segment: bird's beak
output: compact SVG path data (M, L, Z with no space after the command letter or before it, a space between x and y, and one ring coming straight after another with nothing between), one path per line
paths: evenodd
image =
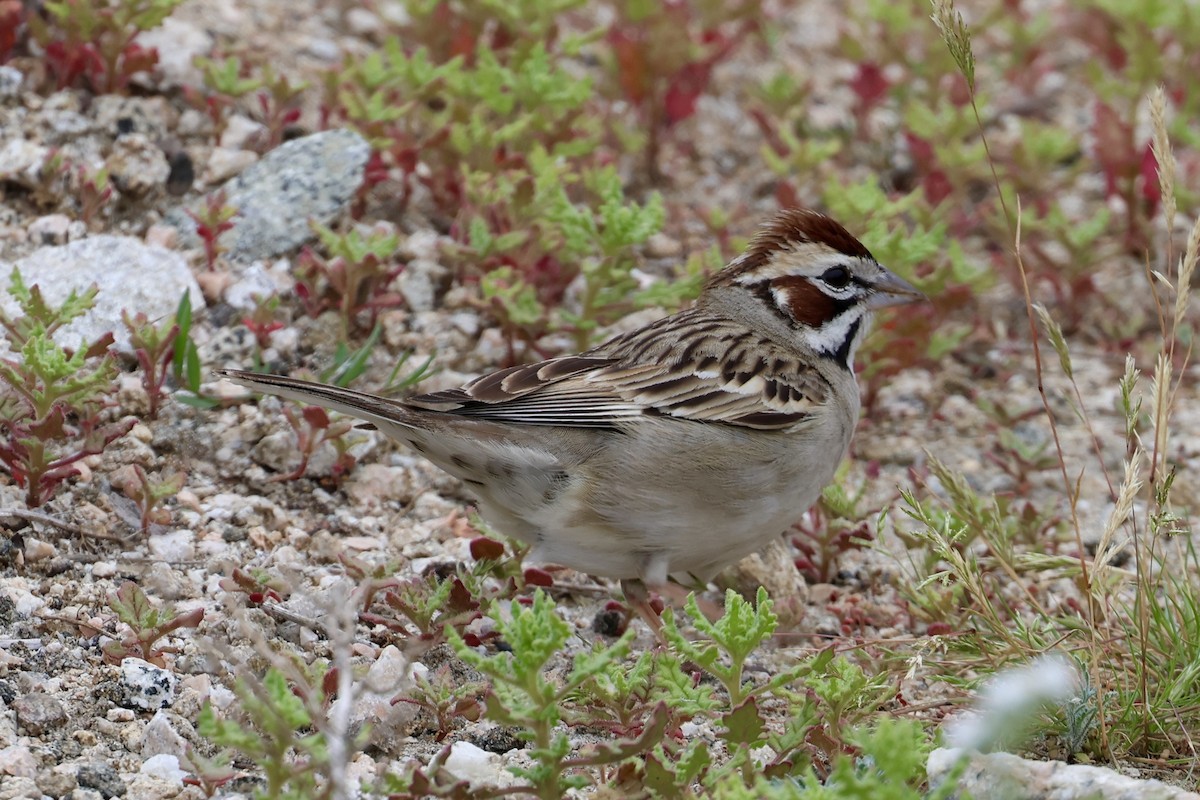
M874 309L928 300L926 296L909 283L885 268L881 268L883 274L873 282L872 292L867 299L867 307Z

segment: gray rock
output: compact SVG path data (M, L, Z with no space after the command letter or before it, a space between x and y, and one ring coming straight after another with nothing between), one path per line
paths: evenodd
M44 246L62 245L72 240L83 238L87 232L86 225L78 220L73 220L65 214L49 214L35 219L28 225L27 230L30 240Z
M77 788L76 770L72 765L64 764L59 764L48 770L44 771L36 777L37 788L44 794L54 798L64 798Z
M282 144L221 188L226 194L226 203L239 209L232 229L220 238L230 260L242 263L268 258L291 250L314 238L309 221L327 224L345 210L361 182L370 150L369 143L356 133L348 130L333 130L312 135ZM200 246L194 223L184 210L178 209L166 214L166 220L180 230L181 241L186 248ZM198 211L204 207L201 200L191 208Z
M11 182L28 189L36 189L40 181L40 170L49 153L49 147L24 139L10 138L0 148L0 180Z
M141 710L156 710L170 706L174 701L178 680L174 673L137 658L122 659L120 684L121 694L120 704L125 707Z
M40 797L40 790L33 778L21 776L12 776L0 780L0 800L14 800Z
M28 694L13 700L12 707L16 714L18 726L29 735L39 736L65 724L67 720L67 714L62 703L56 699L46 694Z
M80 787L96 790L104 799L123 796L126 792L126 786L114 768L106 764L100 763L95 763L80 767L76 775L77 781Z
M50 302L59 303L73 290L83 291L95 283L99 289L94 308L58 332L54 339L64 346L77 347L81 339L90 342L109 330L114 333L118 349L131 353L128 334L121 322L121 311L142 312L152 321L173 315L184 292L189 292L193 309L204 308L203 296L184 259L177 253L145 244L136 238L103 235L90 237L56 247L42 247L14 264L0 262L0 305L10 314L18 314L18 307L7 291L12 270L18 267L27 286L38 284Z
M19 70L9 65L0 66L0 98L15 97L19 94L24 77L23 73Z
M434 260L418 258L409 262L395 282L409 309L416 311L428 311L435 309L439 297L448 281L450 271L448 267Z
M97 96L91 103L90 111L98 129L116 137L135 135L143 136L152 142L166 137L177 114L168 101L162 96L134 97L111 94Z
M120 137L114 144L112 152L105 163L114 184L121 193L134 197L143 197L163 188L170 173L170 166L162 150L145 135L136 133Z
M1199 794L1172 787L1155 780L1140 780L1124 776L1108 768L1052 762L1030 761L1008 753L983 754L954 749L937 749L930 754L927 764L928 779L933 787L945 780L960 758L968 758L967 767L959 781L953 798L968 796L980 800L1200 800Z
M146 758L162 755L178 758L186 755L188 743L173 727L166 713L160 710L155 715L147 726L143 733L141 745L141 755Z

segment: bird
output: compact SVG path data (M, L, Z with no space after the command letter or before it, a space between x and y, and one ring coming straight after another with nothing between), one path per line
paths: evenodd
M456 477L476 499L481 516L498 531L532 546L526 558L620 581L626 600L653 625L649 590L664 588L670 580L702 584L781 535L816 502L847 453L861 408L853 360L877 309L925 300L915 287L877 262L868 249L833 218L809 209L789 208L767 220L735 259L708 279L693 305L579 353L501 369L457 388L398 399L288 377L228 369L217 374L254 391L321 406L364 420Z

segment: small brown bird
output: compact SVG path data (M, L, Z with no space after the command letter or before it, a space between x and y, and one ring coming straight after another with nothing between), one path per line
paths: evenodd
M780 535L816 501L846 453L860 410L852 360L876 309L924 299L919 291L875 261L870 252L837 222L814 211L794 209L781 212L758 232L745 252L709 280L695 305L581 353L490 373L456 389L399 400L283 377L224 369L218 373L251 389L325 407L366 420L461 480L478 499L481 513L497 530L532 545L531 558L621 580L627 598L645 613L647 586L660 587L672 576L706 580Z

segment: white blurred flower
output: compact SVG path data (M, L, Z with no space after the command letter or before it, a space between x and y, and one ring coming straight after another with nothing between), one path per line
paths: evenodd
M1078 693L1081 683L1079 674L1072 661L1061 655L1040 656L1025 666L1006 670L993 677L982 689L974 707L948 723L944 729L946 747L985 751L998 742L1024 729L1039 709L1044 705L1063 702Z

